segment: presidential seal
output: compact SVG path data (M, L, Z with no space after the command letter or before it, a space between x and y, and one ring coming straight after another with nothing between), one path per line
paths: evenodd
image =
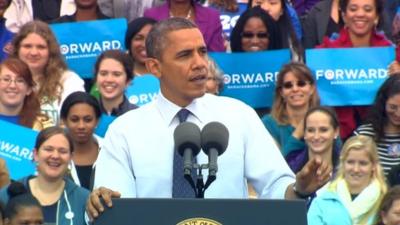
M177 225L222 225L222 224L214 220L209 219L205 218L190 218L178 223Z

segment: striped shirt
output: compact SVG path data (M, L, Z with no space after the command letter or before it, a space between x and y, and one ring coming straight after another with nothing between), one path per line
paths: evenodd
M376 141L377 146L378 150L378 155L385 174L387 176L390 170L394 167L400 164L400 133L398 134L385 134L380 140ZM373 129L372 124L365 124L358 127L354 132L355 135L362 135L369 136L373 138L375 137L375 132Z

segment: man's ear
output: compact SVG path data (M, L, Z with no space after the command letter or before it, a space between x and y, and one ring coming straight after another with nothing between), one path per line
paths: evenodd
M161 65L159 60L154 58L148 58L147 60L146 58L145 64L148 71L155 76L159 78L160 78L162 74L161 73Z

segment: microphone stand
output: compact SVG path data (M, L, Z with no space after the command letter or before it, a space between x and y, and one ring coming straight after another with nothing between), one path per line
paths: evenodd
M203 197L204 199L204 194L205 190L209 187L212 182L216 180L216 176L214 175L209 175L205 184L204 183L202 171L204 169L208 169L208 164L204 164L200 165L198 164L194 164L192 168L197 170L196 183L196 188L192 179L188 180L194 190L196 194L196 198L202 199Z

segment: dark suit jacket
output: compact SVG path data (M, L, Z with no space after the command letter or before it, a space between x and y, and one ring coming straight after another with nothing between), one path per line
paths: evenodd
M318 45L321 44L325 35L327 27L329 22L331 11L332 0L323 0L315 5L310 11L303 23L303 44L304 48L313 48Z

